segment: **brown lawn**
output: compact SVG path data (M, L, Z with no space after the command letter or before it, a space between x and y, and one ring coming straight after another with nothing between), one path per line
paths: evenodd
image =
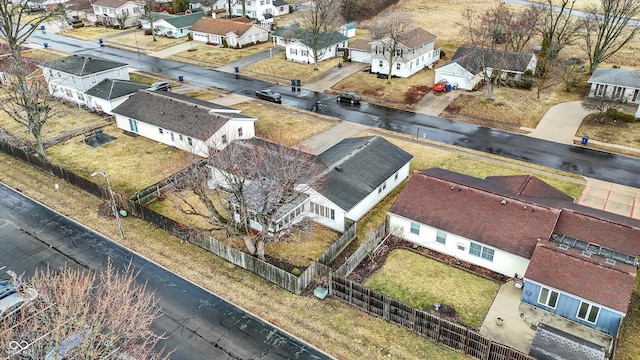
M222 66L237 60L241 58L267 49L273 46L271 42L267 42L239 49L231 48L225 48L221 46L206 45L197 42L192 44L194 51L189 50L178 53L169 58L175 60L182 61L185 59L208 63L212 65Z
M285 58L285 54L279 54L272 57L253 64L243 69L250 72L286 79L300 79L303 83L308 82L327 71L337 66L341 59L335 58L322 61L318 64L318 70L314 70L314 65L310 64L288 61Z

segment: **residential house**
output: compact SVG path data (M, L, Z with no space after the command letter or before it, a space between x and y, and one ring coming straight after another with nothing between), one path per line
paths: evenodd
M499 69L501 73L501 78L512 78L517 81L526 71L534 75L537 63L537 58L533 53L515 52L504 52L500 50L494 50L470 46L460 46L450 61L435 70L435 78L434 82L445 81L461 89L470 90L476 89L482 86L485 75L489 77L494 69Z
M150 18L152 18L154 23L154 27L156 26L156 22L163 19L176 17L180 15L171 14L167 12L152 12L150 13L145 13L140 19L140 25L142 29L151 29L151 23Z
M588 81L591 85L589 97L600 97L638 104L640 104L640 70L612 68L604 68L598 67L591 76Z
M135 93L140 90L147 89L148 85L138 83L126 80L108 79L104 79L85 92L86 100L86 104L91 110L106 113L112 115L112 110L118 106Z
M501 176L479 179L441 169L428 169L415 173L389 210L389 226L392 232L406 240L463 261L486 268L509 277L524 278L521 301L550 313L615 336L621 320L625 316L635 280L637 257L640 252L640 221L575 204L570 197L532 176Z
M350 60L354 62L358 62L367 64L371 64L372 59L371 54L371 39L361 38L357 38L349 40L348 49L349 54L348 55Z
M77 103L80 105L88 105L86 92L105 79L129 80L128 65L124 63L117 62L104 59L78 55L74 55L55 60L39 65L42 69L44 78L48 85L49 91L53 96Z
M295 23L294 25L285 27L280 27L272 33L272 41L277 45L285 47L285 55L287 60L311 64L315 62L311 45L312 37L308 30L302 28ZM321 61L335 57L339 49L348 48L348 38L336 31L329 31L324 33L320 34L318 41L318 49L319 61Z
M204 17L198 20L190 29L194 40L204 42L210 44L222 44L226 42L227 46L232 47L241 47L256 43L268 41L268 31L265 29L252 23L223 19L216 19Z
M300 198L300 202L282 212L280 218L273 226L278 227L294 223L303 218L309 218L327 227L341 232L348 228L349 224L360 219L408 177L411 160L413 156L379 136L363 137L345 139L317 156L307 155L311 161L315 161L322 165L325 170L321 175L322 179L316 187L306 187L301 190L306 196ZM222 177L217 169L212 169L212 183L220 185ZM251 146L266 146L264 141L258 142L252 138ZM259 224L252 224L255 230L261 231Z
M189 33L191 27L199 20L206 15L202 12L194 12L196 13L167 17L154 21L154 30L155 34L168 37L177 38L186 37Z
M192 98L184 95L163 91L153 91L141 90L130 97L112 111L115 116L117 127L124 130L192 153L199 156L208 157L211 148L222 150L233 140L253 138L255 134L254 126L255 118L241 114L239 110Z
M238 1L234 2L231 9L232 10L231 15L238 16L246 16L257 19L267 14L271 14L271 17L284 15L289 13L289 4L283 0L245 0L245 14L243 14L242 2Z
M440 59L440 48L435 47L436 36L420 28L413 28L404 36L407 39L397 44L396 57L393 64L389 63L388 49L391 48L391 38L384 38L377 40L371 42L371 73L377 73L388 74L390 65L392 67L391 72L392 76L405 77L409 77L419 71L426 67L431 68L436 61Z
M355 37L356 33L356 25L353 23L348 23L340 26L339 31L342 34L348 38L350 38Z
M145 13L143 4L134 1L126 0L97 0L92 3L94 13L95 13L97 22L100 22L105 25L110 26L119 25L124 28L132 27L138 25L140 17ZM122 25L121 22L125 22Z
M216 10L222 10L223 13L226 13L226 9L228 2L227 0L215 0L211 1L195 0L189 0L189 10L196 11L201 11L207 13L211 11L216 12Z

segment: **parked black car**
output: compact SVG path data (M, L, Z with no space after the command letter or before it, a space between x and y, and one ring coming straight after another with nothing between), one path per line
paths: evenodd
M24 10L25 13L28 14L42 13L46 12L46 9L42 7L29 7Z
M255 92L256 97L259 99L267 100L272 102L281 103L281 95L269 89L265 89L263 90L259 90Z
M170 91L171 89L171 87L170 83L161 81L163 82L156 82L151 85L147 90L154 91Z
M342 93L337 96L337 101L340 102L349 102L352 104L359 104L361 100L361 97L357 94L350 92L346 93Z

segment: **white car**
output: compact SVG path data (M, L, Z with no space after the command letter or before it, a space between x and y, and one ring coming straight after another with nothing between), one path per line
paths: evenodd
M0 322L6 318L19 312L22 307L32 301L37 297L37 293L34 289L30 288L26 288L24 291L18 292L12 294L1 299L0 300Z

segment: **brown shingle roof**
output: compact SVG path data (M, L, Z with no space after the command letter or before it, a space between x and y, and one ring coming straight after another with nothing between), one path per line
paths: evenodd
M513 194L533 198L555 199L565 201L573 201L573 198L566 194L531 175L516 175L512 176L495 176L485 178L489 181L500 186L505 190Z
M427 42L434 41L437 37L433 34L423 29L419 28L413 28L407 32L406 36L407 40L402 41L402 44L410 48L414 48Z
M559 210L504 196L494 191L486 191L495 186L489 182L440 169L431 169L415 173L388 212L410 219L495 247L529 259L539 238L548 240L552 233Z
M595 303L600 304L623 313L627 312L636 277L636 270L634 266L623 264L619 262L612 267L584 257L575 249L565 250L550 246L548 242L540 242L536 247L525 275L525 278L553 287Z
M111 8L119 8L129 2L133 2L134 1L122 0L97 0L92 3L92 4L106 7Z
M370 51L371 49L371 45L369 44L373 41L371 39L359 38L354 38L356 39L351 39L348 44L348 47L352 49L363 50Z
M221 19L216 19L203 17L194 24L190 29L192 31L220 35L225 35L232 32L238 36L240 36L250 29L254 24L231 20Z

